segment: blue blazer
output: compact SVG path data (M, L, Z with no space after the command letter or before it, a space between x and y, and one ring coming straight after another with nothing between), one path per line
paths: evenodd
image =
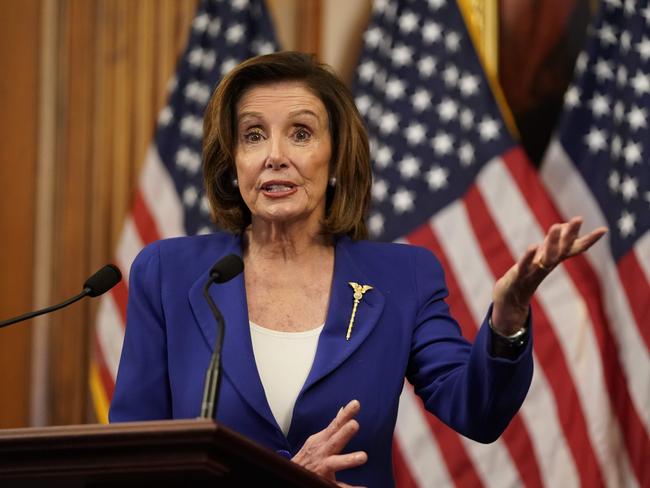
M211 295L224 316L226 325L222 358L222 375L216 420L286 457L294 456L308 437L326 427L341 407L353 399L361 401L360 430L343 452L365 450L369 460L364 466L338 473L339 481L373 487L393 486L391 450L399 397L406 376L428 409L459 433L481 442L495 441L522 404L532 378L531 340L514 361L490 356L491 335L485 322L472 345L464 339L444 300L447 294L442 267L428 250L407 245L353 241L343 236L336 243L334 273L326 322L320 337L312 369L297 399L288 436L284 436L272 414L259 377L252 348L243 275L211 288ZM210 267L224 255L242 252L240 237L220 233L211 235L163 240L146 247L132 264L125 338L110 414L111 422L122 421L195 417L199 415L205 374L215 342L216 325L202 292ZM350 281L373 287L359 303L350 340L345 338L354 300Z

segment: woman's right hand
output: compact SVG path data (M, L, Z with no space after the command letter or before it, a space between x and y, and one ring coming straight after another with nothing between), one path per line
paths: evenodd
M310 436L297 454L293 457L292 461L325 478L336 481L335 475L338 471L356 467L365 464L368 455L362 451L345 454L339 454L359 429L359 424L354 418L360 410L360 404L357 400L353 400L343 407L329 425L323 430ZM339 486L346 487L350 486L339 482Z

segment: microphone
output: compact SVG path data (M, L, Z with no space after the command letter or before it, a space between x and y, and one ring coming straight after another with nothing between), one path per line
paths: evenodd
M243 261L238 255L230 254L219 260L210 270L210 277L214 283L223 283L228 281L242 272L244 268Z
M83 286L83 291L77 295L59 304L28 313L0 322L0 328L41 315L55 311L65 307L87 296L96 297L106 292L116 285L122 278L120 270L115 265L109 264L99 270L87 279Z
M115 286L121 280L122 276L118 267L111 264L107 264L86 280L83 286L88 296L93 297L100 296Z
M238 256L234 254L230 254L219 260L210 270L208 281L204 284L203 294L208 304L217 323L217 332L214 350L205 377L203 398L202 400L200 418L205 418L214 419L216 412L216 403L220 380L221 351L222 349L225 325L223 317L221 313L209 294L209 287L214 283L223 283L228 281L240 274L244 268L243 260Z

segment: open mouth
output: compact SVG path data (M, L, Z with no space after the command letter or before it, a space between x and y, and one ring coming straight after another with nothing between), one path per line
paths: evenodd
M282 181L283 182L273 181L264 183L261 187L262 191L267 194L285 194L292 191L296 188L296 185L290 182Z

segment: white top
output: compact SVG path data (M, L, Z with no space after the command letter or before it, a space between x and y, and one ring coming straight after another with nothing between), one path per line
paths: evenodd
M297 397L307 378L314 360L318 341L323 326L305 332L284 332L267 329L251 322L250 327L253 350L258 371L270 408L276 420L282 431L286 436L289 430L294 407Z

